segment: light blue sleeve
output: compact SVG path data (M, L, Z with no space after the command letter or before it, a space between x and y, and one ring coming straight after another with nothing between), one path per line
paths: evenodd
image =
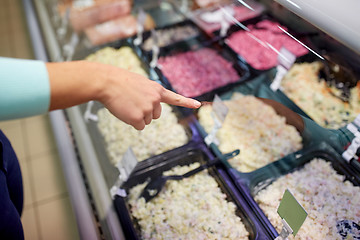
M50 102L50 86L48 74L45 63L37 60L26 60L0 57L0 120L6 120L25 117L44 113L48 111Z

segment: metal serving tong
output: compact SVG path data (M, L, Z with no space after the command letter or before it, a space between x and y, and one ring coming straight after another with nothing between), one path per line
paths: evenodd
M167 180L181 180L185 178L189 177L199 172L212 166L216 165L221 162L221 158L216 158L211 161L182 175L161 176L151 179L151 180L146 186L142 192L139 198L143 197L147 203L149 201L158 195L164 186ZM223 157L227 160L236 156L240 153L240 150L236 150L234 151L223 155Z

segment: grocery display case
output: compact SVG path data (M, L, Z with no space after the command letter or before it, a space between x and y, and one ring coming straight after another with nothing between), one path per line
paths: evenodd
M124 216L119 218L117 211L119 205L115 208L114 201L110 192L111 182L115 183L117 172L102 159L101 154L105 154L103 150L94 144L103 144L102 140L93 141L99 134L94 132L94 127L89 127L84 116L87 107L83 105L63 110L54 111L50 113L50 119L61 159L72 206L75 214L81 239L125 239L129 232L135 234L133 229L123 229L126 225L119 220L130 217ZM346 62L354 71L358 77L360 73L360 47L358 39L360 38L360 22L348 16L357 17L356 10L360 8L359 3L354 0L344 2L340 12L334 1L321 1L313 2L277 0L279 1L261 0L259 3L266 7L266 11L292 29L304 34L311 34L313 42L319 54L326 52L333 52L346 57ZM89 49L95 50L84 35L73 31L68 21L60 16L57 10L57 0L23 0L27 23L30 31L32 44L36 59L54 62L80 58L82 52L89 53ZM141 9L151 15L158 28L193 20L194 12L190 1L133 0L133 13L139 13ZM255 228L264 228L261 233L265 238L272 239L276 237L277 233L274 228L270 226L251 198L250 183L238 180L239 172L233 172L233 180L227 178L226 171L222 169L219 174L225 174L225 181L234 181L234 185L239 185L239 189L246 193L234 193L244 198L244 203L249 208L253 207L257 211L252 215L241 209L241 216L247 216L247 227L251 228L251 238L256 240ZM287 100L287 106L298 112L304 113L299 107ZM150 78L160 82L154 69L150 69ZM116 201L124 208L125 204L117 196ZM209 32L209 38L214 39L215 32ZM260 72L252 71L252 78ZM140 56L142 51L134 46ZM196 130L191 129L192 135L196 134ZM242 66L246 66L246 62L241 61ZM274 70L270 70L267 74L273 74ZM257 217L260 224L254 223ZM128 40L133 41L137 35ZM285 95L277 99L285 99ZM148 59L143 62L150 63ZM220 153L215 151L215 155Z

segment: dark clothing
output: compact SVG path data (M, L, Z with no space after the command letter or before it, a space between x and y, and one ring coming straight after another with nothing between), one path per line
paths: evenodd
M24 239L24 235L22 226L20 218L22 212L23 206L23 189L22 178L19 163L15 153L9 141L0 129L0 239Z

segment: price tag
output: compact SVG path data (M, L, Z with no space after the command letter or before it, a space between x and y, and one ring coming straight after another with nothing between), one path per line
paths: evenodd
M349 151L344 151L342 155L343 158L348 162L352 161L350 160L353 159L354 155L354 154Z
M89 101L86 107L86 109L84 115L85 122L87 123L91 120L96 122L98 121L98 117L97 115L92 113L92 108L94 104L94 101Z
M357 150L359 149L360 145L360 138L356 137L352 140L352 141L349 147L343 152L342 157L348 162L352 161L350 160L356 157Z
M224 122L229 110L227 106L226 106L218 95L215 95L214 100L212 105L213 109L213 111L216 115L222 124Z
M181 0L181 4L180 9L183 13L187 13L189 8L189 4L188 0Z
M359 129L360 127L360 113L355 119L353 122Z
M81 9L89 7L95 5L95 1L93 0L76 0L74 1L73 1L72 5L74 8Z
M56 32L57 32L59 38L62 39L64 38L67 32L67 28L70 17L70 7L68 7L65 12L64 16L61 19L60 27L58 28Z
M132 172L136 166L138 162L138 161L131 147L130 146L124 154L122 159L117 165L117 167L119 171L119 176L110 190L110 193L113 199L114 199L116 195L123 197L127 196L125 189L121 189L121 185L128 180L129 177Z
M120 176L120 174L118 178L116 181L113 186L112 186L110 190L110 194L113 200L114 199L116 195L117 196L126 197L127 195L127 194L125 190L121 188L121 186L123 182L123 181Z
M291 52L284 47L281 47L280 51L278 55L278 63L283 66L287 69L290 69L291 67L294 63L296 59L296 56Z
M351 123L350 123L346 126L349 131L355 135L358 131L357 127L353 124Z
M342 156L349 164L352 159L356 159L358 158L356 155L357 152L360 146L360 133L358 130L357 124L356 124L359 120L359 115L354 121L355 124L351 123L347 124L346 128L352 133L355 137L352 141L348 148L342 153Z
M137 37L134 41L134 44L138 46L142 43L143 39L142 35L144 30L144 25L146 17L146 15L142 8L140 8L139 11L137 19Z
M138 162L138 161L131 147L130 146L123 156L122 160L121 162L127 176L127 177L131 174L133 170L136 166Z
M205 138L204 140L207 145L210 146L212 142L213 143L216 145L219 145L219 141L216 137L217 131L221 128L222 124L221 123L212 111L211 116L214 121L214 126L211 131Z
M357 126L355 124L351 123L350 123L346 126L347 128L356 138L360 138L360 132L358 130Z
M55 2L53 2L51 8L51 13L53 21L56 27L57 26L61 24L61 17L58 10L58 4Z
M65 59L65 61L71 61L73 57L76 47L77 46L79 42L79 38L76 32L73 32L73 33L69 42L69 43L64 45L63 48Z
M228 107L226 106L218 95L215 95L215 97L212 106L213 109L211 113L211 117L212 117L214 122L214 126L210 133L204 138L205 142L208 146L212 143L219 145L219 141L216 137L217 131L221 128L224 121L228 113Z
M158 37L157 33L153 28L151 31L151 38L153 39L152 54L152 61L150 62L150 66L151 68L155 68L157 66L158 58L160 50L158 46Z
M270 87L274 92L278 90L280 88L281 84L281 82L283 78L286 74L287 72L287 68L286 70L283 66L279 65L277 67L277 71L274 79L270 86Z
M295 236L305 220L308 214L307 213L303 207L301 206L288 189L287 189L284 194L277 211L280 216L283 220L284 225L282 230L278 238L276 239L286 239L291 233Z
M220 24L221 25L220 34L221 37L225 37L230 26L230 24L226 17L226 15L227 14L223 13L222 18Z
M220 8L219 10L218 10L211 12L206 12L200 15L200 19L208 23L217 23L221 22L222 17L223 19L223 15Z
M272 83L271 83L270 87L274 92L278 90L280 88L281 84L281 82L283 78L294 63L296 59L296 56L284 47L282 47L279 52L278 55L278 59L277 72L275 77Z
M221 37L225 37L227 33L227 32L230 27L232 20L233 17L235 13L233 8L229 6L225 6L227 7L223 7L220 9L222 14L220 22L221 27L220 30L220 35Z

